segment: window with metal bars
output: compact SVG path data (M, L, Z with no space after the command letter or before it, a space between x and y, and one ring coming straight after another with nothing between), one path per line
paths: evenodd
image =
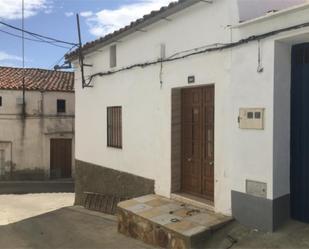
M118 106L113 106L115 107L107 107L107 146L110 147L122 149L122 107Z

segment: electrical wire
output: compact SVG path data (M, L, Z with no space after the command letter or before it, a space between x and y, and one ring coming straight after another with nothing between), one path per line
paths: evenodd
M55 66L59 64L63 59L65 59L66 54L71 52L76 46L72 46L64 55L49 67L49 69L53 69L54 67Z
M153 61L142 63L135 64L112 71L108 71L96 73L91 75L89 81L85 85L89 86L94 78L99 76L100 77L106 76L133 69L138 67L143 68L161 63L166 62L170 62L179 60L191 57L197 55L203 54L216 51L220 51L229 49L237 47L251 42L265 39L269 37L274 36L281 33L299 29L309 27L309 22L301 24L292 26L264 33L259 35L255 35L239 40L235 42L228 43L218 46L207 48L203 50L194 52L181 56L164 59L161 59ZM194 49L191 50L194 51Z
M69 45L73 46L78 44L70 42L69 42L61 40L46 36L35 33L30 31L24 30L24 28L19 28L15 26L9 24L2 21L0 21L0 25L1 24L12 29L20 31L32 36L33 36L37 38L39 37L45 39L50 40L46 42L48 42L52 41L56 43L60 43Z
M0 30L0 32L1 32L5 34L18 38L22 39L22 36L14 34L4 30ZM42 41L30 38L26 38L24 39L37 42L41 42Z
M62 45L55 44L57 43L53 41L47 41L44 39L38 36L32 36L35 37L42 42L44 42L54 46L63 48L68 49L71 47L67 47Z
M220 46L226 45L226 43L216 43L212 44L199 47L192 49L185 50L180 52L178 52L168 57L169 58L173 58L178 55L191 52L194 51L198 51L202 49L206 49L205 48L217 46L217 47Z
M63 56L54 63L49 66L48 69L50 69L50 70L54 68L54 66L58 65L64 58L64 56Z
M30 37L24 37L25 40L34 41L32 42L46 43L50 44L50 45L66 49L69 49L69 47L58 45L51 42L38 39L28 38ZM17 38L23 39L22 36L15 34L12 33L4 30L0 30L0 32Z

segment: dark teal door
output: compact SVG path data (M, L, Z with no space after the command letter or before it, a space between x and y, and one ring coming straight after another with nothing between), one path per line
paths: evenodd
M291 94L291 214L292 218L309 223L309 43L294 46L292 49L292 71Z

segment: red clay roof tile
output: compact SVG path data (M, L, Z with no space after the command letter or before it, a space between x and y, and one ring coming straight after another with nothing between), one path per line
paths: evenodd
M74 73L70 72L64 72L56 71L41 69L29 68L25 68L25 86L26 90L49 91L53 91L74 92ZM22 90L22 81L23 73L22 68L2 67L0 65L0 89L11 90Z

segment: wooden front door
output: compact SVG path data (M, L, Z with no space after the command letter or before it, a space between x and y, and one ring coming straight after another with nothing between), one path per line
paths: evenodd
M214 85L204 87L183 89L182 92L182 191L193 194L205 197L208 201L214 201Z
M52 179L67 178L71 178L72 158L72 140L70 139L51 139L50 146L50 176Z

